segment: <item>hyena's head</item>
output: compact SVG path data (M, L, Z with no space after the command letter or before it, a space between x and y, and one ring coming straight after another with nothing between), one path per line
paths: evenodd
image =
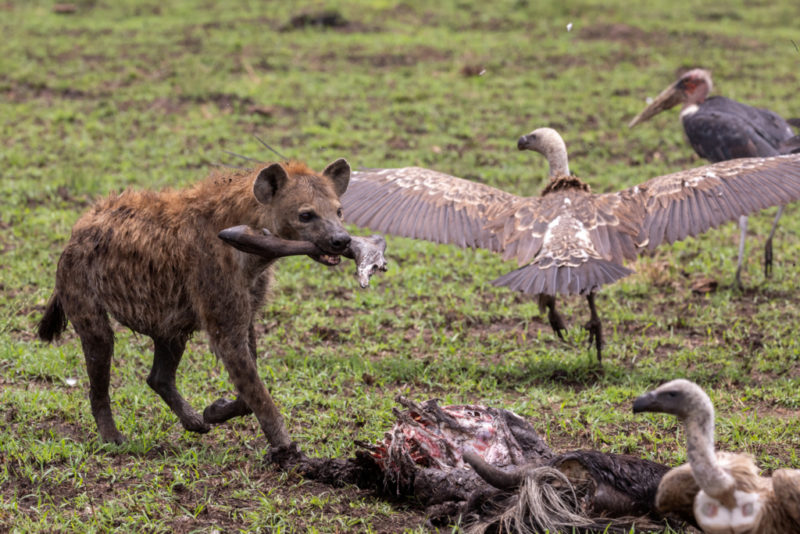
M300 162L274 163L261 170L254 183L253 189L256 199L261 203L269 206L273 219L273 230L277 236L285 239L311 241L327 255L334 256L340 254L350 245L351 237L342 225L342 212L339 198L346 190L349 182L351 170L346 159L338 159L327 166L322 173L316 173ZM323 262L337 262L338 258L322 258Z

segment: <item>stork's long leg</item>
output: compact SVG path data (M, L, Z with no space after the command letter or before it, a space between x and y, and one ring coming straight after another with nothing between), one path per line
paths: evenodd
M745 251L745 244L748 220L748 216L741 216L739 220L740 230L740 239L736 272L735 275L735 284L738 289L742 291L743 287L741 280L741 272L743 264L743 260Z
M595 292L593 291L587 295L587 299L590 309L591 316L589 322L586 323L585 327L589 332L589 347L594 342L596 346L598 361L602 365L602 353L603 341L601 321L597 312L595 301Z
M564 341L564 337L561 331L566 331L566 327L563 318L556 310L556 297L551 295L539 294L539 307L542 312L546 307L548 311L548 319L551 326L560 339Z
M778 210L776 215L769 235L765 243L764 256L764 273L765 277L770 277L772 273L773 252L772 247L772 242L779 220L781 217L783 212L784 206L779 206Z

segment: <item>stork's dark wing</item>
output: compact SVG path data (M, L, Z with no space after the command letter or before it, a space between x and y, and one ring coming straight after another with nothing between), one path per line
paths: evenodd
M782 141L791 137L792 131L787 124L782 137L777 137L774 125L765 118L761 123L751 121L741 114L734 113L729 110L719 110L708 109L710 101L694 113L683 118L683 125L688 139L698 155L712 162L716 162L745 157L766 157L780 154L779 148ZM753 112L762 110L750 108Z
M684 116L683 122L688 138L700 155L714 162L743 157L765 157L779 154L779 148L782 142L795 135L789 123L776 113L770 110L751 106L723 97L718 96L707 99L695 113ZM702 151L697 145L702 144Z
M502 251L502 244L493 231L486 228L494 213L511 203L519 197L487 185L466 180L424 168L407 167L405 168L366 170L352 173L347 191L341 198L345 221L374 230L402 236L458 245L462 247L478 247L497 252Z
M800 154L762 158L746 158L726 161L654 178L643 184L622 192L627 196L623 212L629 210L628 204L643 204L645 214L639 239L639 246L652 250L663 242L669 243L702 233L725 222L735 220L741 216L776 205L781 205L800 199Z
M639 233L643 213L636 202L626 202L627 192L597 196L573 188L534 199L521 199L511 208L514 213L511 217L498 216L497 221L507 221L501 233L507 260L516 257L520 264L528 264L497 279L492 283L530 294L587 294L605 284L611 283L633 272L621 265L624 260L637 257L636 238ZM622 209L623 204L628 206L627 210Z

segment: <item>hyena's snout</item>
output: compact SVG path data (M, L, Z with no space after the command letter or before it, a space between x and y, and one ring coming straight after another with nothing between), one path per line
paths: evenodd
M350 245L351 237L343 228L334 231L329 237L328 239L330 251L336 253L341 253Z

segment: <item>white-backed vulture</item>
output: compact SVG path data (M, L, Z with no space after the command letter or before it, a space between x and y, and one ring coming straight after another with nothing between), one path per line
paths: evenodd
M540 305L548 308L548 320L559 336L566 326L554 307L556 294L585 294L592 314L587 326L601 362L602 331L593 296L602 285L611 283L633 272L622 265L625 260L634 260L639 252L699 234L742 215L800 198L800 155L732 160L654 178L639 185L613 193L593 194L588 185L569 173L566 145L555 130L542 127L519 139L517 148L537 151L548 157L551 178L541 196L521 197L484 184L417 167L354 171L347 192L342 198L345 221L386 233L473 248L480 247L502 254L505 260L515 259L521 267L496 279L493 283L540 297Z
M661 513L675 513L687 519L693 515L698 525L708 534L800 534L800 470L781 469L774 471L771 477L761 477L751 455L714 451L714 408L708 396L696 383L678 378L634 400L633 412L659 412L676 415L685 427L689 463L668 472L661 480L656 497L656 506Z

